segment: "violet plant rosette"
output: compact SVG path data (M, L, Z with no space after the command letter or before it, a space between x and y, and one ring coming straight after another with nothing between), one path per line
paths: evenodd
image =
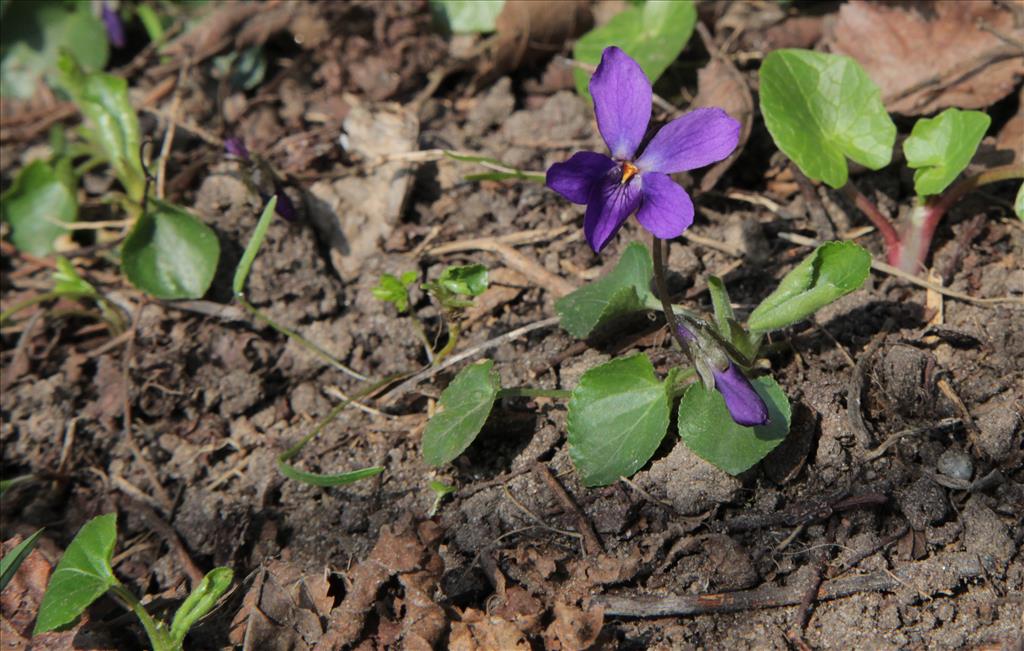
M647 131L652 109L652 87L638 63L616 46L604 49L601 61L589 83L599 130L612 155L586 151L577 152L568 161L551 165L546 175L546 184L571 202L587 205L584 220L584 230L587 241L596 253L604 248L629 216L635 212L641 225L659 239L673 239L693 223L694 207L689 194L667 175L703 167L728 157L738 145L740 124L720 108L700 108L673 120L660 129L642 150L638 151Z

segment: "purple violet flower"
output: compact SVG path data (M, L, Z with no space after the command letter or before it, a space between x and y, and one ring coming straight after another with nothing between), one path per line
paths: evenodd
M715 388L723 396L727 408L734 422L740 425L750 427L764 425L770 421L769 413L765 403L741 369L729 358L725 369L719 369L712 363L712 371L715 382ZM681 324L677 324L677 331L681 338L688 342L695 342L697 338L688 328Z
M670 122L658 131L638 156L638 150L647 130L652 108L652 87L639 65L622 50L615 46L606 48L589 85L599 129L613 157L590 151L577 152L566 162L553 164L546 174L547 185L570 201L587 205L584 221L585 236L596 253L603 249L630 215L635 212L642 226L660 239L676 238L693 223L694 209L689 194L667 175L705 166L724 159L734 151L738 143L740 124L720 108L697 109Z
M119 49L124 47L126 43L124 28L123 24L117 12L110 7L107 2L103 2L101 8L101 18L105 26L109 41L114 47Z
M242 160L247 161L250 159L250 154L243 140L237 137L232 137L225 139L224 146L226 153Z

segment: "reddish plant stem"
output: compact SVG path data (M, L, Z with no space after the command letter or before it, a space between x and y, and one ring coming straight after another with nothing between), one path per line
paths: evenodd
M860 192L852 182L848 180L841 190L872 223L880 232L884 240L888 263L895 265L899 263L901 246L901 239L892 221L880 212L873 202Z

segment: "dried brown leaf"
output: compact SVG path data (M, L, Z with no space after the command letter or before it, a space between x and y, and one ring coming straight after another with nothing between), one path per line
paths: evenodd
M449 651L491 651L495 650L512 651L530 651L531 647L525 636L516 625L497 616L490 616L478 610L468 609L463 613L461 622L453 622L449 639Z
M885 104L890 111L910 115L930 114L951 106L966 109L983 108L1007 96L1024 74L1024 52L992 32L998 33L1018 42L1024 39L1024 28L1018 27L1011 10L990 1L917 3L913 5L893 5L855 0L841 7L827 40L832 52L851 56L859 61L873 81L880 86Z
M534 65L552 56L561 50L566 41L587 31L594 22L588 3L582 0L572 0L561 2L537 2L530 0L507 0L496 21L496 41L493 57L481 74L482 80L478 80L478 87L495 78L524 66Z
M563 603L556 603L554 607L555 618L545 633L546 648L573 651L589 648L597 642L603 625L604 617L604 609L600 606L591 606L586 612L575 606Z

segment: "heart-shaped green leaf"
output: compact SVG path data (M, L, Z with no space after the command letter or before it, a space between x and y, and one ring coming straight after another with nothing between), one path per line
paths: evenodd
M569 453L585 486L597 486L610 484L639 470L652 456L665 436L669 423L671 400L668 389L672 381L661 382L655 375L653 367L646 355L638 354L629 357L616 359L588 370L573 391L568 407L568 431Z
M823 181L836 189L846 184L848 176L846 157L871 169L880 169L890 162L897 129L883 106L879 90L856 61L850 57L798 49L781 49L768 53L760 69L760 103L767 127L777 146L810 178Z
M69 174L62 174L44 161L36 160L22 169L11 186L0 198L0 220L9 223L11 227L11 241L19 250L38 256L46 256L53 252L55 239L68 231L63 225L76 221L78 208L73 187L67 182Z
M432 417L424 432L422 445L424 459L429 465L440 466L453 460L469 447L486 423L498 393L501 388L499 375L493 368L493 360L485 360L462 369L441 394L439 405L440 411Z
M755 332L767 332L785 327L808 317L817 310L860 287L870 274L871 257L869 252L852 242L828 242L820 246L784 277L775 291L762 301L748 318L748 328Z
M576 338L585 338L600 326L617 317L633 312L644 310L655 298L649 287L653 276L653 263L646 247L634 241L628 245L614 269L605 276L576 290L556 301L555 307L561 319L561 326Z
M125 241L122 250L122 267L129 280L137 287L158 298L165 299L200 298L205 294L213 279L220 253L219 243L214 231L183 209L163 202L152 201L150 210L140 217Z
M200 583L191 593L176 612L170 630L171 639L179 648L188 632L194 624L212 609L220 598L229 588L233 579L233 570L227 567L217 567L205 575Z
M903 142L908 167L915 169L914 179L915 191L919 196L936 195L946 189L967 166L973 157L991 122L991 118L981 111L964 111L954 108L949 108L934 118L922 118L915 123L911 135Z
M73 621L92 603L118 582L111 569L111 561L116 540L116 514L112 513L93 518L83 526L69 545L51 577L41 604L35 626L34 634L55 630Z
M629 7L615 16L604 25L596 28L581 37L574 46L573 54L576 61L594 66L598 65L605 47L618 46L639 64L648 78L653 84L679 55L691 37L696 21L697 15L694 3L687 0L649 0L640 6ZM591 73L575 68L574 76L579 94L590 99L588 86Z
M713 390L709 391L699 381L689 387L680 402L678 412L678 426L680 435L687 446L702 458L734 476L744 472L762 459L783 441L789 430L791 414L790 404L783 391L771 377L762 377L752 381L753 386L768 406L770 421L767 425L755 427L744 427L734 422L720 393Z

